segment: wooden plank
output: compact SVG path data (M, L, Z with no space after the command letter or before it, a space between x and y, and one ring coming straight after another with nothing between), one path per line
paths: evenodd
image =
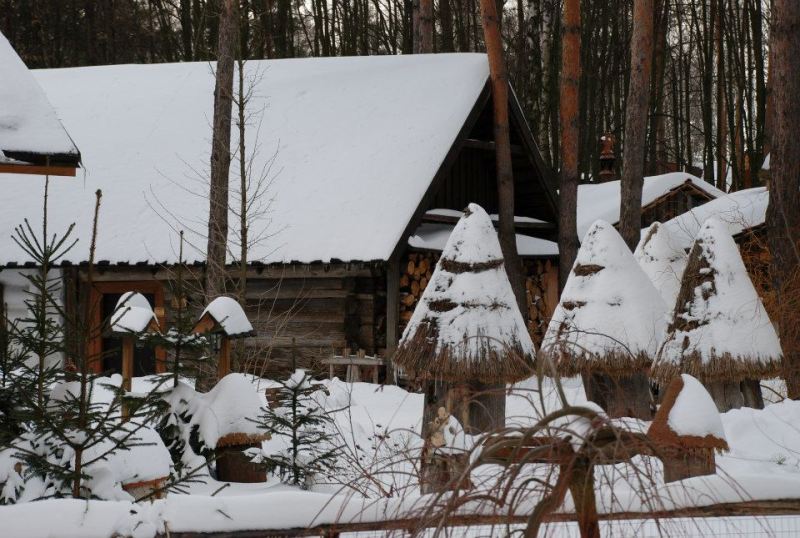
M369 366L384 365L384 359L377 357L365 357L361 358L357 357L330 357L322 359L321 363L327 365L348 365Z
M339 533L378 531L405 531L411 533L422 529L434 527L456 527L496 525L526 525L530 514L455 515L439 518L433 514L428 517L402 518L371 522L346 522L316 525L312 527L282 529L278 528L241 531L203 532L169 532L169 538L255 538L265 537L334 536ZM598 521L646 520L680 518L710 518L744 516L800 516L800 500L792 499L767 501L754 501L719 504L665 511L637 512L619 512L607 514L598 514ZM544 515L543 523L570 522L577 521L576 514L559 512ZM166 534L160 534L157 538L167 538Z
M0 174L17 174L70 177L76 176L76 167L64 166L57 166L35 165L22 164L2 163L0 166Z
M496 145L494 141L487 141L468 138L464 140L464 147L494 153L496 152ZM512 155L526 155L523 147L519 145L511 144L511 151Z

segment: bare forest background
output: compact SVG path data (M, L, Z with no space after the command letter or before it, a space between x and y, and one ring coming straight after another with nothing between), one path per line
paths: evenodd
M727 191L759 185L758 173L768 149L768 41L770 30L770 2L759 0L655 0L652 70L644 165L646 175L676 170L692 171ZM1 0L0 28L30 68L215 60L222 0L69 0L50 2L30 0ZM244 59L394 54L428 50L435 52L472 52L485 50L479 0L241 0L239 8L239 57ZM625 105L630 77L633 1L596 2L580 1L580 49L578 171L582 180L598 176L601 135L614 135L618 157L624 147ZM510 0L496 3L502 14L501 32L509 76L548 165L560 169L559 81L562 68L562 2L555 0ZM418 34L432 23L432 37ZM616 159L617 178L623 161Z

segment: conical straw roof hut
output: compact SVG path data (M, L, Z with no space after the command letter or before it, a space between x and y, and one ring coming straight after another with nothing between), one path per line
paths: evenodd
M542 354L554 362L562 375L573 376L585 371L600 372L613 376L628 376L649 366L663 337L666 322L665 315L667 308L658 292L636 261L618 232L607 222L598 219L587 232L550 323L542 345Z
M736 244L725 226L714 218L706 221L699 231L691 251L676 304L663 346L653 366L651 376L662 382L667 382L682 373L687 373L705 382L738 382L748 379L762 379L779 375L782 353L777 334L749 277Z
M428 284L404 332L393 361L404 369L417 380L433 379L452 382L508 383L526 378L532 374L535 348L519 309L504 267L503 257L494 227L487 213L478 204L470 204L451 234Z
M669 311L673 309L680 287L681 281L688 259L687 254L674 241L668 229L656 221L648 227L634 253L634 257L661 295Z

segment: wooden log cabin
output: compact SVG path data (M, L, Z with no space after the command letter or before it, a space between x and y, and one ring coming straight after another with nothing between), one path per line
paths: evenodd
M249 235L246 270L239 265L242 191L237 161L231 166L229 252L231 294L239 293L240 276L246 275L246 310L257 334L240 347L238 368L273 377L286 372L294 360L300 366L319 366L319 361L346 347L380 355L390 354L462 208L474 201L496 215L497 203L491 98L486 57L477 53L406 56L248 61L245 76L251 88L245 143L249 175L244 197L251 209L245 221ZM91 307L96 325L106 318L122 293L135 290L150 300L162 328L174 325L176 306L185 304L194 316L204 307L201 289L207 229L207 174L214 79L206 62L42 70L34 74L84 152L85 173L81 179L51 181L49 230L63 230L74 221L79 242L60 265L67 311L82 312ZM527 267L532 332L539 337L557 300L556 191L553 174L543 163L515 97L510 93L511 131L518 247ZM34 269L8 235L26 217L39 222L43 181L13 181L6 190L6 210L0 216L0 282L7 282L4 300L18 310L25 284L18 272ZM93 287L86 285L94 192L103 189ZM161 370L169 358L164 351L137 350L135 376ZM99 333L88 345L107 356L97 370L115 371L119 342ZM181 229L184 233L185 293L175 293Z
M665 222L694 208L725 195L725 193L704 180L686 172L673 172L644 178L642 197L642 218L641 227L645 228L654 222ZM602 219L616 226L619 222L620 200L620 180L582 184L578 188L578 210L577 223L579 238L583 237L595 220Z

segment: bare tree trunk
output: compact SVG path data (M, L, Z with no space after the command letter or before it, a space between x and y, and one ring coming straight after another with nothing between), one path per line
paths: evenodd
M414 0L414 5L415 11L413 20L414 26L414 53L433 53L433 0Z
M653 23L654 5L653 0L634 0L634 11L633 30L631 42L631 68L629 89L626 106L625 123L625 141L623 151L623 168L621 182L620 233L632 251L640 240L641 220L641 202L643 182L644 158L647 130L647 122L651 69L653 53Z
M191 0L180 0L180 7L181 35L182 38L183 52L183 57L184 61L190 61L193 59L192 48L192 28L191 5Z
M237 44L238 33L237 29L238 17L236 0L225 0L222 4L219 25L218 56L214 97L214 108L210 178L208 233L206 280L206 294L208 299L214 299L225 292L225 266L227 245L228 225L229 175L231 159L230 143L233 88L234 54Z
M579 125L579 82L581 74L580 33L581 18L580 11L580 0L565 0L564 5L562 44L562 64L560 89L561 157L561 165L559 199L559 228L558 233L559 255L559 286L563 288L573 264L577 253L579 240L576 226L577 208Z
M494 133L496 149L496 167L498 191L499 239L505 262L505 267L521 311L525 317L527 310L525 306L526 302L521 263L517 250L514 223L514 184L511 155L508 100L508 81L501 34L496 4L494 0L480 0L483 29L491 77L494 114Z
M798 237L800 233L800 139L795 131L800 123L800 36L800 4L795 0L774 0L773 6L770 55L772 111L771 126L770 198L767 213L767 225L771 258L771 272L776 293L778 312L785 312L796 309L800 292ZM779 326L780 338L784 353L784 375L786 380L788 398L800 398L800 332L791 324L781 319Z

